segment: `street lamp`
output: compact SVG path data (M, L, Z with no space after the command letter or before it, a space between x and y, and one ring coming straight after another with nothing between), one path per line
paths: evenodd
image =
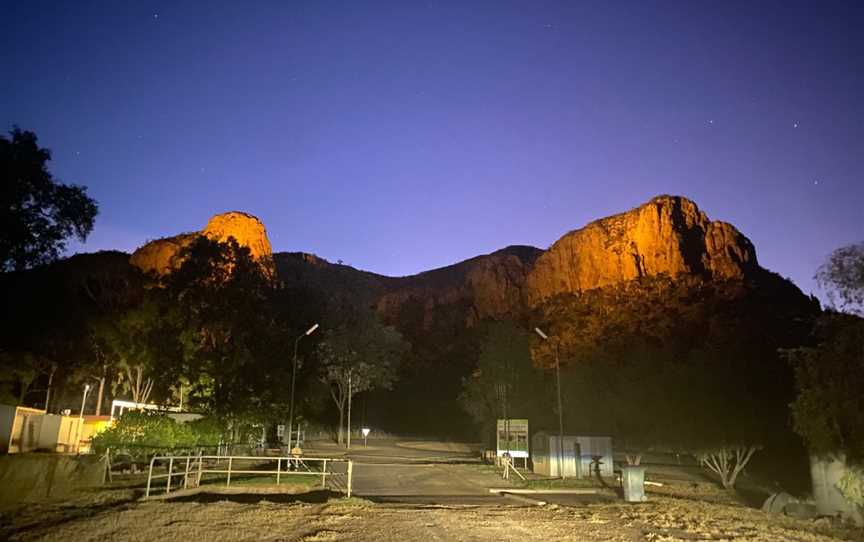
M563 459L563 449L564 445L563 436L563 415L561 395L560 376L560 364L559 345L557 340L553 341L539 328L535 327L534 331L544 340L553 343L555 354L556 382L557 394L558 415L559 427L559 441L558 445L559 459L559 472L563 480L565 477Z
M81 408L79 412L79 421L76 442L76 453L80 452L80 442L83 423L83 411L85 407L86 399L90 388L90 384L86 384L83 391Z
M290 455L291 448L293 424L293 418L294 402L297 361L298 348L300 340L304 337L310 335L320 326L316 323L296 339L294 344L293 363L290 398L289 415L288 450Z

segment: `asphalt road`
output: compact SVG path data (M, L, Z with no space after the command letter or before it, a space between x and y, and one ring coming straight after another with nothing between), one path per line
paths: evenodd
M536 506L537 501L560 504L575 505L598 500L592 496L574 495L543 495L517 496L490 492L490 489L506 489L515 487L496 473L482 467L477 453L463 446L436 443L384 441L370 442L368 447L357 447L345 455L353 460L353 495L377 502L425 505L499 505Z

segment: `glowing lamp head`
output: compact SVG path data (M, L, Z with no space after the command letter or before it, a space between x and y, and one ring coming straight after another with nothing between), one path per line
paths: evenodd
M318 322L317 324L316 322L313 326L308 329L305 333L306 336L311 335L319 326Z

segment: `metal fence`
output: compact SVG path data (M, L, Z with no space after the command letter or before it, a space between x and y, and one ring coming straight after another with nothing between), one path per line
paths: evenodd
M275 476L277 485L283 481L283 476L316 476L321 478L321 487L343 492L350 498L352 491L353 462L346 459L334 458L283 457L205 455L187 455L155 456L150 460L145 497L150 497L151 492L162 490L166 495L173 490L199 487L205 475L225 475L225 485L230 487L232 475ZM275 464L275 470L260 467ZM160 482L154 485L154 481L165 480L164 485Z

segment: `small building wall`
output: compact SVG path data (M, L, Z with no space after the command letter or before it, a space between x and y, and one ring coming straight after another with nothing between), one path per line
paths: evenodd
M42 418L46 411L32 408L18 406L16 408L9 446L8 453L18 453L38 450L39 437L41 430Z
M16 407L10 405L0 404L0 453L8 453L12 437L13 426L16 418Z
M592 471L592 461L595 456L600 456L600 475L606 477L610 477L614 476L614 466L612 452L612 441L611 437L605 436L578 436L576 438L580 445L581 455L581 474L586 477L594 474Z
M557 477L562 475L573 478L579 478L591 476L592 461L594 456L601 456L600 472L602 476L613 476L614 468L612 454L611 437L582 436L564 435L563 440L564 445L563 452L559 456L559 436L540 431L533 436L531 455L534 473L547 476ZM559 468L559 463L563 459L563 468Z

